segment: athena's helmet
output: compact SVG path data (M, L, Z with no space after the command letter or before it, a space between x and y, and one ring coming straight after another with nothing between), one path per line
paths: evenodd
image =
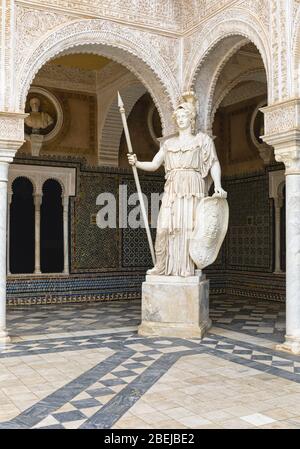
M192 91L187 91L182 94L180 101L174 112L173 117L175 119L177 111L181 109L183 109L189 113L191 119L191 123L192 131L193 133L195 130L195 124L197 112L197 100L194 92Z

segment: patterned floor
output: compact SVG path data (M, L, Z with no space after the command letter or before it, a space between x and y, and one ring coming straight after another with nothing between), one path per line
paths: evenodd
M284 338L284 312L282 304L257 302L252 303L248 300L213 300L211 311L214 326L204 340L171 338L145 338L137 335L136 329L140 319L140 301L105 303L86 305L48 306L10 309L8 316L10 333L14 336L11 344L0 347L0 428L219 428L300 428L300 358L275 350L275 344Z
M116 328L132 326L137 326L140 322L141 305L139 300L130 301L115 301L92 305L78 304L39 306L9 307L8 324L11 335L22 335L64 333L85 331ZM210 313L213 323L221 327L253 335L270 338L275 341L281 341L284 335L285 323L285 311L283 303L257 301L248 299L212 299Z

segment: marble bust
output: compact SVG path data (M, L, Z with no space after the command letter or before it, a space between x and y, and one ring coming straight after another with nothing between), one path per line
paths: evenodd
M164 141L160 149L151 162L139 162L135 154L128 154L129 163L144 171L156 171L163 163L165 170L165 184L161 207L159 213L157 225L157 232L155 245L156 265L146 273L152 275L177 276L187 277L195 275L195 263L190 253L190 244L192 240L195 244L195 227L199 219L196 214L204 208L198 208L201 200L207 197L211 179L214 183L214 200L219 198L224 202L227 195L221 185L221 171L213 140L209 135L202 132L195 134L194 130L196 115L196 99L193 92L188 92L182 95L182 100L175 110L173 117L177 126L178 134ZM207 245L206 241L208 238L209 246L218 236L218 231L216 218L213 214L210 219L202 213L200 221L207 221L205 232L201 231L202 239L199 243L204 249ZM193 253L197 253L194 248Z
M54 123L54 119L46 112L39 111L40 107L40 102L39 98L35 97L31 98L29 103L30 105L31 111L28 117L25 118L25 123L28 127L32 128L32 133L35 134L39 134L41 129L45 129L47 128Z

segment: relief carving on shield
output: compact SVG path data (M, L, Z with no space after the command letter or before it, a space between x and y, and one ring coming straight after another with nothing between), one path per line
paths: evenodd
M210 265L215 261L217 257L227 232L229 217L229 209L227 200L224 198L214 196L203 198L197 207L196 214L195 227L190 240L190 244L189 253L197 268L201 270Z

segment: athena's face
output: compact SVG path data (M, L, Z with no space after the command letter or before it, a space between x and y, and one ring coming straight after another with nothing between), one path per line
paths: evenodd
M191 118L189 112L184 109L179 108L175 113L175 117L178 128L184 130L182 129L187 129L191 124Z

